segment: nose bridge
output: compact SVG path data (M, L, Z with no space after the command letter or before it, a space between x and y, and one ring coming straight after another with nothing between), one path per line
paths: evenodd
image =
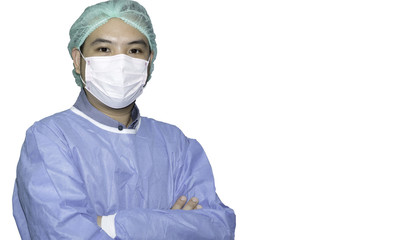
M117 44L114 44L112 55L125 54L127 55L128 53L128 46L125 44L119 43L115 43Z

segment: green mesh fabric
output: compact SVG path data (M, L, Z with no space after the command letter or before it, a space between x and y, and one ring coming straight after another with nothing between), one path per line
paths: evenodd
M109 0L111 1L102 2L87 8L85 10L72 26L69 33L70 37L70 41L68 45L68 49L71 57L71 52L74 47L79 49L89 35L96 29L107 22L110 18L119 18L131 26L137 29L148 38L150 48L154 54L150 68L148 79L148 82L154 69L154 60L156 59L157 49L153 27L149 16L144 7L137 2L130 0ZM74 68L73 73L77 85L83 87L82 82L79 75Z

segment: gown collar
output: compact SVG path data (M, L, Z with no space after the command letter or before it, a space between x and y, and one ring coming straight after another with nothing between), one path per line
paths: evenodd
M81 91L73 107L77 109L84 114L94 120L100 123L109 127L116 128L120 130L124 129L136 129L140 120L140 113L138 108L135 104L131 112L131 119L134 121L128 126L130 127L126 128L126 126L119 122L113 119L101 112L92 105L88 100L85 92L82 88Z

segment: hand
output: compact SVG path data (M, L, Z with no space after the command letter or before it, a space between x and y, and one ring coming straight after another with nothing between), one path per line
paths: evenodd
M177 209L185 210L189 210L202 209L202 206L197 203L199 202L198 198L194 197L192 197L186 204L187 199L185 196L181 196L175 203L172 207L171 210L179 210Z

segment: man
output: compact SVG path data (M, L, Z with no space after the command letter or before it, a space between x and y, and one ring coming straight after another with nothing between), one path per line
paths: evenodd
M115 0L97 4L86 9L70 30L70 42L68 48L74 63L74 74L77 84L82 87L80 95L72 108L37 122L27 131L18 166L13 199L14 216L22 239L221 239L234 239L235 216L233 211L221 203L215 192L214 181L210 165L202 148L197 141L186 137L174 126L140 116L135 102L151 76L157 52L154 32L148 15L142 6L131 0Z

